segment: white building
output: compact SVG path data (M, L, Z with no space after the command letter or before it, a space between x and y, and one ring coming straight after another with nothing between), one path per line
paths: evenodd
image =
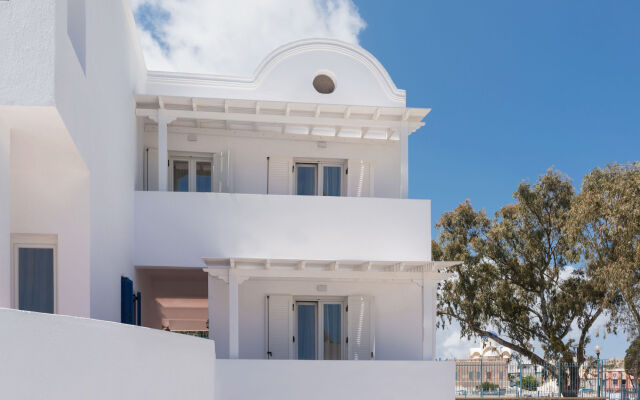
M405 92L397 88L383 66L363 48L332 40L303 40L275 49L249 78L146 71L128 0L0 0L0 202L0 289L0 306L111 321L141 320L142 326L175 331L210 331L217 359L246 359L246 363L216 361L216 397L243 398L228 396L224 385L241 375L254 378L307 369L315 374L355 373L353 368L375 368L375 374L358 369L374 394L381 395L378 373L390 380L383 384L401 398L421 397L426 392L401 383L417 373L433 391L454 395L454 363L409 363L414 360L432 360L435 355L435 289L444 263L431 262L430 201L408 199L408 136L422 127L429 108L407 108ZM371 363L339 362L252 362L260 359L377 360Z
M481 347L473 347L469 348L468 353L468 360L478 360L485 359L490 361L493 360L498 360L502 359L507 361L511 359L512 354L510 349L504 346L500 346L493 340L487 337L483 337Z

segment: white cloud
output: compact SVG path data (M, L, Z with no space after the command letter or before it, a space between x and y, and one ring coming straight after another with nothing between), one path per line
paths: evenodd
M187 72L250 76L263 58L276 47L292 41L307 38L333 38L357 44L359 35L365 24L352 0L131 0L148 69Z
M461 338L459 327L454 321L451 326L447 326L446 330L438 330L436 335L437 347L436 349L438 358L447 359L468 359L469 349L473 347L478 347L480 342L476 339L469 340L465 338Z

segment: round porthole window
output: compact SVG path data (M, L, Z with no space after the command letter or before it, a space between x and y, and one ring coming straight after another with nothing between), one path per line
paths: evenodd
M317 92L324 94L328 94L332 93L335 89L335 84L332 78L325 74L320 74L315 77L313 81L313 85Z

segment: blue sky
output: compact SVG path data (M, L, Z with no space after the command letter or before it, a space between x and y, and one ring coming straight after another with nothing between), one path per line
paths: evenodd
M595 166L639 159L640 141L640 1L457 1L356 1L367 27L360 35L360 44L374 53L387 68L398 86L407 90L409 106L428 106L434 109L426 120L427 126L410 138L410 197L432 199L434 221L443 213L469 197L474 206L492 212L509 201L518 183L524 179L534 179L552 165L570 176L578 186L583 175Z
M133 0L139 24L152 28L141 34L148 65L153 68L229 73L225 68L247 75L267 52L282 42L312 36L335 37L358 43L375 55L386 67L397 86L407 90L408 106L433 108L425 127L410 137L410 197L432 199L432 222L467 199L490 214L511 201L513 192L521 180L534 180L552 166L569 175L578 187L583 175L596 166L639 159L640 141L640 1L622 0L546 0L530 1L496 0L475 1L447 0L397 1L354 0L355 6L347 0L301 1L293 3L283 0L271 10L255 12L220 12L238 3L226 1L187 0L194 5L192 15L184 0ZM211 41L197 44L195 53L214 57L191 60L174 47L194 37L193 28L198 26L199 18ZM455 339L455 328L439 334L440 343L449 343L440 356L460 355L468 345ZM627 346L623 338L609 336L604 344L603 357L622 357ZM287 15L303 15L308 23L283 25L276 20ZM233 50L236 60L225 60L226 46L248 49L243 54ZM246 31L259 22L262 35L250 35ZM318 3L325 4L310 11L303 8ZM264 16L272 16L275 22L271 27ZM254 1L255 8L268 7L263 3ZM174 26L163 30L170 19ZM215 15L224 16L212 24ZM177 18L179 11L187 24ZM168 48L174 52L168 55L163 53Z
M523 178L533 181L549 167L554 167L569 175L578 187L585 173L597 166L640 159L640 1L541 0L535 1L390 1L355 0L367 28L359 35L360 43L385 65L397 86L407 90L408 106L433 107L423 129L410 137L410 197L432 199L432 218L435 224L441 214L468 198L476 208L483 208L492 214L501 206L512 201L512 193ZM604 345L604 356L622 356L627 346L624 338L610 336Z

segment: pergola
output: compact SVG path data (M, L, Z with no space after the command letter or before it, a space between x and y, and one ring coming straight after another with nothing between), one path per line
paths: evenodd
M461 264L461 262L445 261L385 261L363 260L321 260L242 258L202 258L207 267L203 269L211 276L224 281L229 285L229 354L232 359L239 357L239 342L238 291L239 285L249 279L309 280L356 282L410 282L422 287L423 325L423 359L428 360L435 352L435 326L433 322L436 316L436 283L451 276L450 274L439 272L439 270Z
M426 108L384 107L249 100L136 95L136 116L145 117L144 130L158 133L158 165L159 191L167 191L167 172L166 168L168 156L167 143L167 132L187 134L228 135L270 137L303 140L362 142L378 143L383 142L399 142L402 162L401 171L401 191L406 198L408 187L408 135L425 125L422 120L431 110Z

